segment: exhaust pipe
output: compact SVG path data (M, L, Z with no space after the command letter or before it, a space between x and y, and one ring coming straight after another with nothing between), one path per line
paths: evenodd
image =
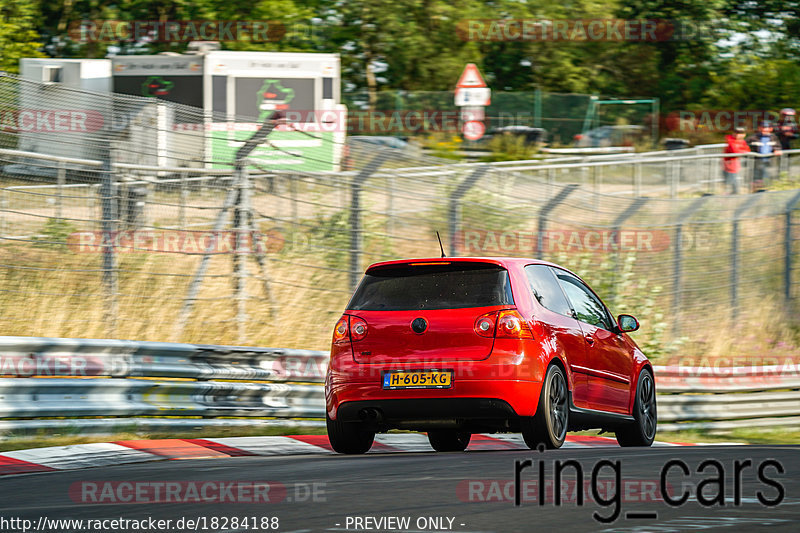
M373 408L365 408L359 411L359 417L362 421L369 422L380 422L383 420L383 416L382 412L377 409Z

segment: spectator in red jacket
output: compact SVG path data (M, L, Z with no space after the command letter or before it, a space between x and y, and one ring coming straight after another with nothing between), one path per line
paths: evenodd
M723 172L726 185L731 194L738 194L739 188L739 174L741 167L741 157L727 157L723 159ZM746 153L750 151L750 147L745 140L745 129L741 127L736 127L733 135L726 135L727 145L723 153Z

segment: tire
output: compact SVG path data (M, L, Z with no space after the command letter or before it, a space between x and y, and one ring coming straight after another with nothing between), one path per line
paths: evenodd
M650 447L654 441L657 428L657 410L655 384L652 373L644 368L639 375L633 410L634 423L620 428L616 432L616 439L621 447L633 447L637 446Z
M531 449L538 449L541 445L548 449L556 449L562 446L566 437L569 421L568 388L563 370L558 365L551 365L547 371L540 395L536 414L532 417L523 417L521 421L522 436L527 446Z
M356 422L342 422L338 420L332 420L326 415L327 432L330 444L334 451L344 454L365 454L371 447L374 440L375 433L364 428L363 424Z
M471 433L462 431L445 429L443 430L432 430L427 433L429 441L433 449L439 452L464 451L467 447L471 438Z

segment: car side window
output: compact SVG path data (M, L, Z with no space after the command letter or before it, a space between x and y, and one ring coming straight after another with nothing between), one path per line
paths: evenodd
M525 270L531 290L539 303L546 308L554 312L567 316L572 316L572 309L563 292L550 267L543 265L527 265Z
M587 286L574 276L562 270L554 270L561 286L566 294L568 299L575 311L575 318L581 321L607 330L612 331L613 329L609 316L603 304L592 292Z

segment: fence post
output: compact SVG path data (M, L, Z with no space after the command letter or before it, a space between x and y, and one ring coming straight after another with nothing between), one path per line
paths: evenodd
M752 207L756 203L765 195L754 194L749 196L745 202L737 208L734 214L732 225L731 248L731 281L730 301L732 312L731 318L735 321L738 317L738 296L739 268L739 220L742 214Z
M249 242L250 234L248 230L250 217L250 187L248 171L246 165L240 165L237 169L239 176L237 180L238 200L235 210L235 219L236 241L234 254L236 287L235 299L236 303L237 338L240 345L244 345L247 341L246 329L247 321L247 255L250 251Z
M613 239L616 245L615 262L615 266L613 275L612 292L613 290L612 298L616 298L617 294L617 287L619 279L619 273L621 269L621 257L622 253L620 235L623 223L632 216L648 202L647 198L638 197L633 199L630 205L612 222L613 232Z
M554 208L561 203L575 190L581 186L578 184L568 184L560 190L556 196L540 208L537 225L537 229L536 250L539 254L539 258L544 258L544 232L546 231L547 217Z
M187 172L181 172L180 177L180 195L179 218L179 225L182 230L186 230L186 207L188 194L187 187Z
M675 245L673 261L673 310L672 314L673 326L673 337L680 337L681 327L680 320L681 316L682 298L682 243L683 227L695 212L699 210L710 197L704 196L694 200L687 209L679 213L676 220L678 221L675 230Z
M450 195L448 209L448 229L450 236L449 253L452 257L458 255L458 233L461 229L461 200L464 196L490 168L488 165L480 165L466 178L460 183Z
M293 228L296 227L298 220L298 212L297 189L297 176L294 174L288 174L287 177L289 181L289 187L291 207L290 206L291 212L290 217Z
M100 191L102 206L103 279L105 302L105 321L107 334L113 338L116 332L118 279L117 274L117 261L115 247L118 216L119 199L117 189L116 170L114 166L115 148L111 143L108 148L108 153L103 163Z
M716 174L714 171L714 165L717 160L714 158L709 157L707 160L707 170L708 192L709 194L713 194L716 188Z
M798 193L787 203L785 215L785 231L784 240L785 250L784 273L784 292L787 305L791 303L792 297L791 290L792 280L793 244L792 217L793 211L800 200L800 193Z
M676 198L678 193L679 183L679 178L681 170L680 161L678 160L669 162L668 164L671 171L670 174L670 198Z
M2 196L0 196L0 236L5 236L7 233L7 218L6 211L8 207L8 191L5 187L2 191Z
M265 119L261 126L237 151L235 155L235 169L233 173L233 182L230 187L215 221L212 238L208 242L206 249L191 281L178 318L173 335L176 340L180 339L189 316L197 298L201 283L207 271L209 261L216 245L221 231L228 220L229 210L240 208L243 202L240 197L243 190L239 180L246 175L245 167L247 163L246 159L257 146L262 143L275 127L278 117L277 111ZM234 226L237 230L241 224L247 224L247 216L240 216L238 220L234 220ZM236 261L237 254L234 252L234 261ZM245 203L249 209L249 204Z
M366 181L383 163L389 154L382 152L369 161L353 178L351 182L350 227L350 261L349 284L351 291L355 289L361 276L362 269L360 260L363 247L363 230L361 226L361 188Z
M66 180L66 170L64 161L59 161L57 167L57 194L58 196L57 201L56 218L60 220L63 218L63 191Z
M743 189L746 185L744 192L749 193L753 191L754 176L755 170L755 160L753 156L748 154L747 156L743 157L744 161L745 176L745 183L743 183Z
M394 214L394 194L395 176L389 176L386 183L387 195L387 215L386 232L390 239L393 237L395 227Z

